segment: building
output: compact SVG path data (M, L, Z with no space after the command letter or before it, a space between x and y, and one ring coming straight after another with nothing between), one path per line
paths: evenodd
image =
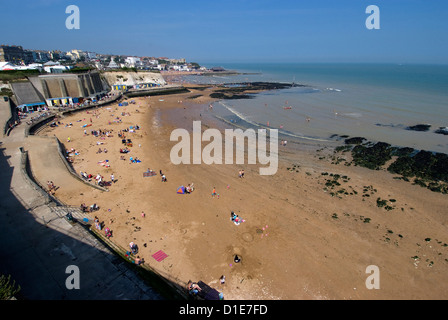
M113 60L115 59L111 59L109 65L106 67L109 69L117 69L121 67Z
M35 63L27 65L15 65L9 62L0 62L0 71L17 70L37 70L42 71L43 69L42 64Z
M93 52L87 52L86 55L88 60L93 60L97 59L97 54Z
M74 61L79 60L82 58L86 58L87 54L81 50L74 49L66 53L66 57L67 56L72 60Z
M3 62L11 62L11 63L19 65L24 63L25 58L25 54L23 48L20 46L11 46L1 45L0 48L0 61Z
M127 57L125 60L126 65L130 67L138 67L142 66L142 62L140 58L138 57Z
M12 70L16 70L17 68L18 67L10 62L0 62L0 70L3 71Z
M65 71L70 70L70 67L61 65L59 62L56 62L50 61L43 64L43 68L45 72L50 73L62 73Z
M29 112L36 111L42 108L46 107L45 99L41 93L35 88L31 82L20 81L22 82L12 82L10 85L14 95L18 109L23 112Z
M69 73L41 75L28 78L32 84L44 99L47 106L57 106L81 103L87 100L95 102L106 95L108 88L101 78L99 72L86 72L88 73L73 74Z
M35 52L37 57L35 61L44 63L50 60L50 56L48 52L40 50L36 50Z
M35 52L31 50L25 50L24 53L24 62L26 65L31 64L37 61L37 56L36 52Z

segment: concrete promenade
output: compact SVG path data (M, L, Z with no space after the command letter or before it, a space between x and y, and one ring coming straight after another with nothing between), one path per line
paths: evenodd
M25 137L26 124L22 123L11 131L10 136L2 136L0 142L0 273L11 276L21 287L20 296L28 300L163 300L162 296L137 276L127 265L125 261L115 255L101 242L80 225L69 222L57 211L54 203L40 190L28 180L22 169L22 154L20 147L28 152L30 160L42 175L41 179L45 179L46 172L63 176L68 183L84 188L89 188L70 175L57 152L57 147L54 140L36 136ZM72 272L66 273L67 267L73 265L79 268L79 289L67 289L66 281ZM0 112L0 116L5 117L8 112ZM1 118L0 123L4 123L8 120Z

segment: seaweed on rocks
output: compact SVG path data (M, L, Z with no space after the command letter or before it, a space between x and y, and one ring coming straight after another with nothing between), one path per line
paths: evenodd
M352 138L348 138L345 140L345 144L356 144L358 145L363 143L366 139L362 137L354 137Z
M386 163L394 157L396 157L386 169L389 173L401 175L401 178L395 177L393 178L411 182L422 187L424 187L434 192L439 192L444 194L448 194L448 154L439 153L422 150L417 150L407 147L394 147L387 143L383 142L374 143L360 137L350 138L345 140L346 145L335 148L335 152L346 152L351 150L346 147L351 146L352 161L355 165L360 166L374 170L379 170L384 167Z
M448 135L448 127L439 127L439 129L435 130L435 133L438 134Z
M251 92L256 91L262 91L282 89L286 89L294 87L301 87L305 85L297 84L283 83L271 82L247 82L239 84L240 85L236 87L226 87L226 84L222 85L221 88L216 90L212 93L210 95L211 98L222 99L250 99L254 98L254 96L246 93L249 91Z
M389 172L399 174L406 177L414 177L430 181L440 181L448 183L448 154L434 153L423 150L412 156L413 155L408 155L397 158L397 160L389 166L388 170Z
M414 153L415 151L415 149L408 147L403 147L401 148L395 148L394 152L393 150L393 155L399 157L408 156Z
M251 99L255 97L250 95L244 94L234 94L228 95L220 92L210 93L210 97L216 99L228 99L226 100L235 99Z
M431 125L427 124L418 124L416 125L407 127L406 130L417 131L421 131L425 132L430 130Z
M364 167L375 170L379 170L388 161L392 158L394 148L392 148L390 144L383 142L377 142L371 146L358 144L352 149L352 153L353 161L356 165Z

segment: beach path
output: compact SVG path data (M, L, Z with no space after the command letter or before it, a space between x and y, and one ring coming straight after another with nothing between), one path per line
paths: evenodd
M27 144L25 148L28 152L31 165L32 174L39 183L45 188L48 186L42 185L47 181L52 181L57 188L56 193L63 193L69 195L75 193L85 193L96 189L92 186L90 186L82 182L76 178L69 172L60 155L59 154L57 140L51 137L31 136L27 138ZM38 159L38 161L32 161Z

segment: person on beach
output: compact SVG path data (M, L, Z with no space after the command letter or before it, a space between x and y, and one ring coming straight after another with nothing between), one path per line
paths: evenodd
M135 258L135 263L136 265L140 265L140 264L144 263L144 259L139 257L138 255L136 259Z
M232 211L231 214L231 221L234 222L235 225L239 225L242 221L241 218Z
M135 254L138 252L138 248L136 244L134 242L130 242L130 244L129 245L132 253Z
M202 289L200 287L197 283L193 283L190 279L188 283L187 282L187 287L189 291L189 293L195 295L199 293Z
M80 206L81 211L84 212L88 212L88 207L84 204L86 203L82 203Z
M94 221L95 227L97 230L101 230L101 223L100 223L98 218L96 215Z
M213 198L217 195L215 187L214 188L213 186L212 195Z
M112 172L111 177L111 182L114 183L115 183L114 175Z

